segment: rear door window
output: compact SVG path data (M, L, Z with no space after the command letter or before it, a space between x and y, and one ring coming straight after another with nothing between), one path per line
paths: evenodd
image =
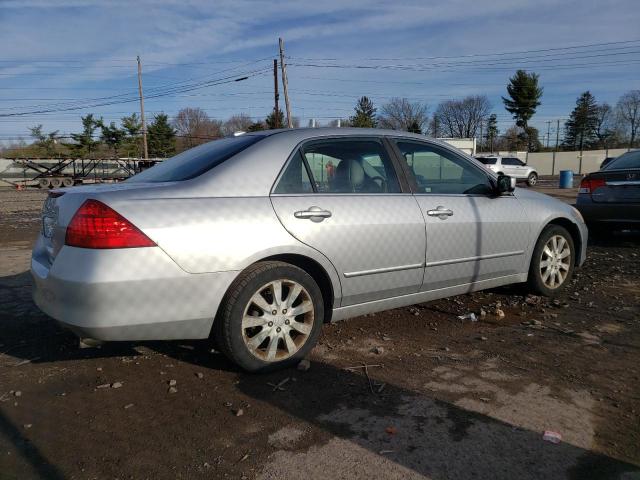
M391 159L381 141L375 138L337 138L339 139L314 140L304 145L292 159L282 175L273 193L310 193L307 185L310 179L314 193L380 194L385 193L401 193L400 185Z

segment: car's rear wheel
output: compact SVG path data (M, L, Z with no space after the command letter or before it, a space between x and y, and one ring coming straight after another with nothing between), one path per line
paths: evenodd
M535 172L531 172L527 178L527 182L528 186L533 186L537 184L538 180L538 176Z
M543 231L539 238L533 253L529 273L528 281L530 289L539 294L547 296L553 296L563 290L572 278L575 260L575 249L573 239L566 229L558 225L549 225Z
M225 297L214 326L216 343L223 353L242 368L252 372L272 370L296 364L308 354L316 343L321 330L324 316L322 293L313 278L304 270L283 262L269 261L255 264L242 274L234 283Z

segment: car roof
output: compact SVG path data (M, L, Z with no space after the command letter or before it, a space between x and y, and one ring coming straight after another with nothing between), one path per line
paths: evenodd
M416 140L427 141L450 148L452 147L445 142L426 135L407 132L399 130L372 128L362 128L346 127L342 128L332 127L320 127L318 128L305 128L277 129L246 133L243 135L268 136L277 136L283 140L299 142L309 139L322 137L351 136L375 136L379 137L383 136L398 137Z

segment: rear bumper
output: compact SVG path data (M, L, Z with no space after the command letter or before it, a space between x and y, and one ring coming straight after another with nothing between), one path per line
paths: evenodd
M215 314L222 297L238 272L224 272L204 274L190 274L182 271L159 247L111 250L92 250L63 246L51 266L38 256L37 243L32 258L31 271L34 282L33 298L36 304L43 312L57 320L80 336L104 340L159 340L208 338Z
M640 204L608 203L596 203L591 201L581 200L579 196L576 207L583 216L587 223L618 224L640 224Z

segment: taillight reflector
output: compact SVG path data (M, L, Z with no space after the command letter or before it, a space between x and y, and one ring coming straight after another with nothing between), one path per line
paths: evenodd
M595 189L606 185L605 179L599 178L590 178L586 177L582 179L579 189L579 193L588 194L593 193Z
M157 246L154 242L129 221L110 207L99 201L90 199L84 202L74 215L66 230L65 245L83 248L99 249L137 248Z

